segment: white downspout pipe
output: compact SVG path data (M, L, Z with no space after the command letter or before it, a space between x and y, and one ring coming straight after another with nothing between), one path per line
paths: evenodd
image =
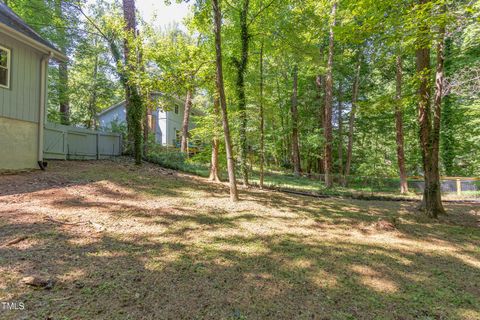
M39 167L44 171L46 166L43 160L44 144L44 135L45 115L46 103L48 95L47 92L47 80L48 68L49 60L54 56L53 52L50 52L48 56L47 55L43 56L41 60L40 91L39 111L38 132L38 154L37 158Z

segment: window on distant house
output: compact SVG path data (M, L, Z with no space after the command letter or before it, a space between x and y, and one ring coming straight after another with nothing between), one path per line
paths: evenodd
M0 87L7 88L11 87L10 86L10 69L11 51L8 49L1 46L0 47Z
M179 107L177 106L175 106L175 114L178 114L179 112Z

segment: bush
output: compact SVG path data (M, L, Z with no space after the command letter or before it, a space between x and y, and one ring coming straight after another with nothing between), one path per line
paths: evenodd
M159 147L152 151L145 157L147 161L152 163L157 164L165 168L186 172L206 177L209 175L209 166L201 164L192 162L187 159L185 154L182 153L177 149L163 147Z

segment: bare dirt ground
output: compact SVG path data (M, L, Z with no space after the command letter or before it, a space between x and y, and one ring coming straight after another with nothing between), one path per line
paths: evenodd
M47 171L0 176L0 319L473 319L480 319L480 206L447 204L449 215L437 221L427 220L414 210L414 203L327 199L318 199L257 190L241 190L241 203L231 204L228 200L228 189L223 185L210 183L200 178L177 173L147 164L139 168L126 159L113 161L83 162L51 162ZM37 287L25 283L25 276L46 281Z

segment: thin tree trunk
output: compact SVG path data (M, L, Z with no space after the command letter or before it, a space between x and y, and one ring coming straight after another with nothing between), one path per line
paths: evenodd
M247 113L246 106L245 83L245 75L247 70L249 51L249 39L248 22L249 0L243 0L242 10L240 12L240 31L241 51L241 55L240 59L236 59L234 60L237 70L236 90L238 102L240 126L239 134L240 138L240 170L242 174L243 184L248 187L248 174L247 155L248 151L247 138Z
M221 0L212 0L212 2L214 21L215 47L216 51L216 84L219 97L222 114L222 120L224 132L227 163L227 169L229 178L230 190L230 197L231 201L235 202L239 200L235 174L235 166L232 149L230 131L229 126L225 92L224 87L221 41L221 27L222 23L221 18L221 10L219 2Z
M319 104L318 121L320 132L323 132L324 128L324 117L325 95L326 97L325 90L325 75L317 75L315 82L317 89ZM324 173L324 160L322 154L322 146L319 149L319 155L317 163L318 171L319 175ZM323 62L323 53L321 50L321 59Z
M182 126L181 152L183 153L187 153L188 148L189 126L189 120L191 111L192 103L192 90L189 89L186 96L184 110L184 114Z
M218 156L219 148L219 139L217 133L218 122L220 115L219 105L220 103L217 93L214 98L214 117L215 127L214 136L212 140L212 147L211 162L209 179L216 182L220 182L219 173L219 160Z
M454 173L454 162L456 155L455 145L456 145L455 137L454 118L455 113L454 98L450 92L447 92L443 99L442 121L441 132L441 150L442 160L445 170L445 174L451 177ZM453 41L451 37L448 37L445 41L445 71L447 79L450 75L451 70L450 66L453 61L452 52L452 45Z
M88 127L92 129L92 127L96 129L96 123L95 119L97 111L96 105L97 101L97 84L98 70L98 66L99 60L98 53L95 53L94 67L92 79L92 86L91 95L89 101L88 109L90 114L90 118L88 123ZM95 39L95 43L96 45L96 41Z
M69 82L68 71L68 62L64 61L59 62L59 77L58 96L59 100L60 122L63 124L68 125L70 122L70 110L69 91L68 80ZM65 28L59 28L60 47L62 52L66 52L68 40ZM60 19L64 19L63 14L63 10L62 6L64 1L62 0L56 0L55 7L56 13Z
M338 121L338 157L339 167L338 172L343 185L343 178L341 178L343 175L343 117L342 119L343 113L343 90L342 83L339 84L338 101L338 115L337 113Z
M291 105L292 129L292 154L294 170L294 176L300 176L301 172L300 154L299 145L298 122L298 68L295 64L293 72L293 89Z
M143 147L143 154L146 156L148 153L148 141L150 129L150 125L152 120L153 120L152 110L151 109L150 111L148 106L146 109L145 107L145 112L143 128L143 142L144 140ZM149 117L150 115L150 119Z
M260 50L260 99L259 103L260 123L260 170L259 185L261 189L263 189L264 181L264 175L265 153L264 146L265 132L264 109L263 99L264 97L264 72L263 67L264 69L263 61L264 45L263 38L262 40Z
M337 2L335 1L332 8L331 15L332 20L330 26L328 62L327 65L326 88L325 106L324 115L324 136L325 140L324 153L325 185L328 188L333 187L332 164L333 164L332 147L333 140L332 117L333 91L333 68L334 46L334 27L336 23L336 16Z
M352 96L352 108L350 113L349 122L349 128L347 150L347 155L345 171L345 181L347 182L350 174L352 158L353 146L354 129L355 121L356 114L358 106L358 99L360 78L361 62L361 55L359 52L356 68L355 78L354 80Z
M402 59L400 55L396 58L396 86L395 109L396 138L397 148L397 160L399 169L400 183L400 190L402 194L408 193L408 189L407 176L405 166L404 144L403 121L402 89L402 80L403 76Z
M440 32L441 36L438 42L437 49L437 55L435 91L433 117L433 122L431 116L430 90L429 86L430 78L430 49L424 45L420 47L416 50L416 67L420 82L418 93L419 97L418 118L420 129L420 141L424 173L425 185L423 199L420 209L424 210L426 215L433 218L437 218L439 214L445 213L441 199L441 195L438 162L438 155L440 124L440 116L443 85L444 51L444 41L445 27L443 26ZM427 30L428 26L425 21L420 27L423 30ZM424 5L431 0L419 0L419 4Z
M69 122L70 112L70 106L68 90L68 66L66 62L59 62L59 81L60 85L58 87L59 96L60 114L60 119L62 124L68 125L70 121Z
M436 78L433 117L433 128L431 140L432 141L431 178L431 184L429 188L424 190L429 193L429 198L425 197L427 205L426 206L426 211L428 215L435 217L441 214L446 214L446 213L441 200L441 190L439 166L439 150L440 140L441 118L441 111L442 103L444 78L445 48L445 37L446 29L445 25L441 25L439 32L439 36L437 48ZM442 10L446 10L445 5Z

